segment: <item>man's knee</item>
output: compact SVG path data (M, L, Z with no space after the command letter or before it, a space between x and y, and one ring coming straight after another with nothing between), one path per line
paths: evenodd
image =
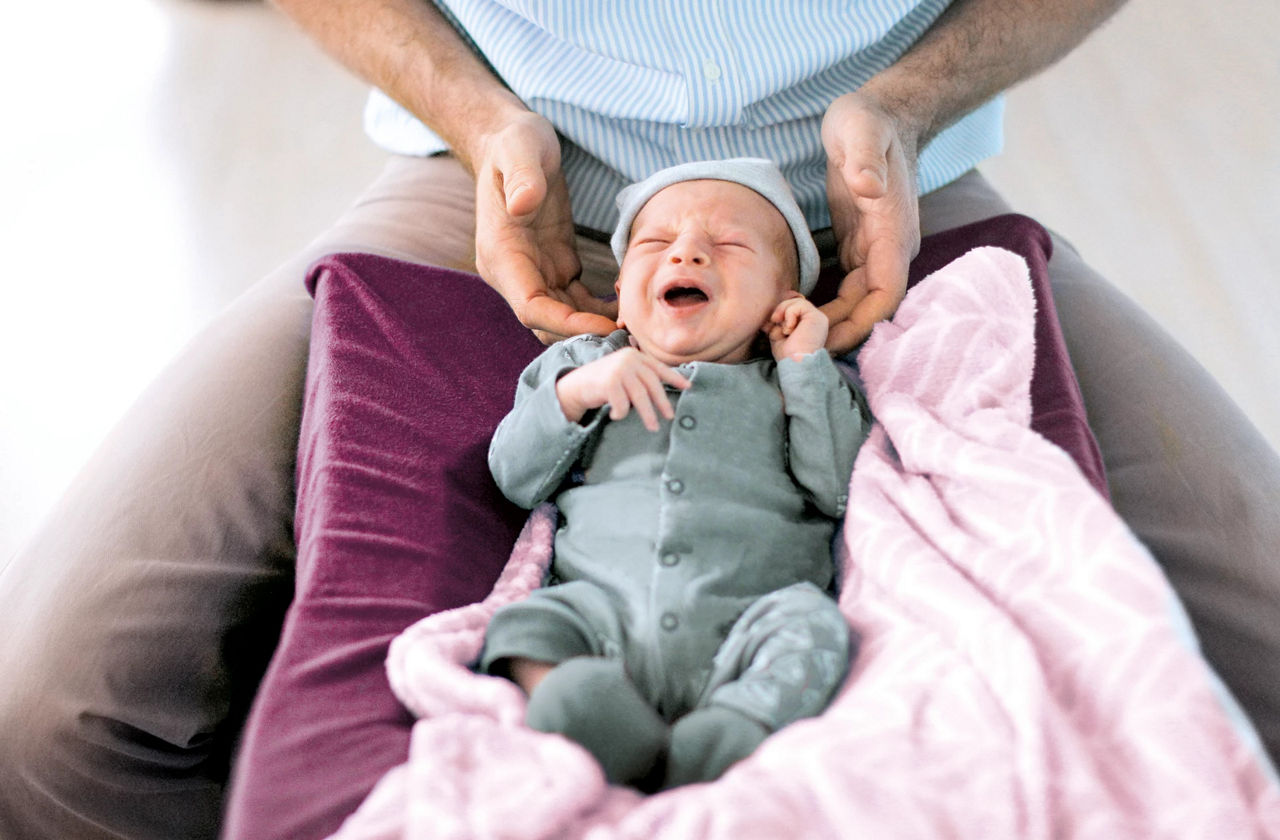
M0 837L122 837L140 838L213 837L217 835L224 786L239 730L272 645L259 640L248 650L240 636L271 640L285 599L271 605L249 592L245 600L262 608L259 615L238 618L178 609L166 617L140 607L103 620L88 627L55 610L42 623L51 643L31 646L25 652L5 651L6 672L12 677L0 693ZM229 624L216 632L212 625L225 621Z
M71 656L58 657L36 647L27 663L8 655L6 665L18 665L0 694L0 810L0 836L7 838L44 837L109 838L210 838L216 836L221 805L222 781L207 772L212 743L176 744L104 711L103 704L86 699L95 682L109 691L113 676L94 674L91 662L79 666Z

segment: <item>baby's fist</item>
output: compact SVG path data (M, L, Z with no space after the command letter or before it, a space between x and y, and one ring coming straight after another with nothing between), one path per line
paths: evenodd
M780 360L787 358L797 359L824 347L828 333L829 321L826 315L798 292L794 292L777 305L765 326L774 358Z

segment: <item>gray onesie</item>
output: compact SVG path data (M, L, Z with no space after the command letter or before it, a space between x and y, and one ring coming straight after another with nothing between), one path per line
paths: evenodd
M621 421L609 422L607 406L574 423L564 417L554 390L559 376L629 344L629 335L622 329L607 337L580 336L552 346L526 368L519 382L513 410L498 427L488 458L499 488L516 503L529 508L553 496L562 516L548 585L493 616L480 667L515 656L556 663L579 655L621 658L641 692L668 721L712 703L732 708L775 730L795 719L820 713L843 679L850 657L849 628L828 592L833 578L831 543L837 518L844 513L854 457L865 436L866 422L854 393L824 350L795 361L756 360L737 365L693 361L678 368L693 384L684 392L668 387L676 418L650 433L633 410Z

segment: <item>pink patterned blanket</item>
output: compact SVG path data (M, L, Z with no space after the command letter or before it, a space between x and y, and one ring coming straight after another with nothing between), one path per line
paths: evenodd
M743 838L760 837L1029 838L1280 838L1280 787L1233 703L1198 654L1189 625L1157 566L1065 454L1029 429L1033 299L1022 258L997 248L979 248L933 274L910 293L892 322L879 325L857 359L876 424L855 465L847 518L836 550L842 573L840 605L863 643L846 685L825 715L781 730L718 781L647 797L607 786L590 756L566 740L524 728L522 694L510 683L469 672L491 612L537 587L549 558L554 516L548 507L534 512L491 596L481 603L431 616L409 628L392 645L387 671L396 694L417 717L408 762L389 772L335 838Z

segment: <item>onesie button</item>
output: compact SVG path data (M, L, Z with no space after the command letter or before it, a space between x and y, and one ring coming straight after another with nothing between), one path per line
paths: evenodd
M684 415L679 420L680 427L687 430L691 430L695 428L697 424L697 422L695 418L689 415Z
M678 565L681 559L679 554L672 552L665 552L660 556L659 561L662 566L671 567Z
M679 618L674 614L669 612L663 614L660 620L660 624L663 629L667 631L673 631L679 627Z
M715 82L721 78L723 70L715 61L709 59L703 62L703 72L708 81Z
M684 484L680 479L676 478L666 480L666 489L673 494L678 495L682 493L684 489Z

